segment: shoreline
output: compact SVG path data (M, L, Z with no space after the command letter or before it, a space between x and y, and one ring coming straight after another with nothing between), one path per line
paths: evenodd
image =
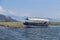
M0 26L9 27L21 28L26 27L23 23L24 22L0 22ZM60 22L50 22L50 24L48 25L55 26L60 26Z

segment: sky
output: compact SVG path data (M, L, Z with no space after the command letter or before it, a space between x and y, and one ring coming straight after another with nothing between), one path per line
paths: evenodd
M50 18L60 18L60 0L0 0L0 14L8 15L14 17L12 16L20 17L23 16L21 17L25 16L32 17L37 17Z

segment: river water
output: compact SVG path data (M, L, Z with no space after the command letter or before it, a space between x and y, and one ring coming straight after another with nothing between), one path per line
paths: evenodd
M3 27L0 26L0 40L60 40L60 26L50 26L47 28L15 28Z

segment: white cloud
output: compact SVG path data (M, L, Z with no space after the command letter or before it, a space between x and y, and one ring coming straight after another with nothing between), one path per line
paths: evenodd
M6 11L7 12L0 4L0 14L2 14L7 15Z
M5 11L4 9L1 5L0 7L0 13L6 12Z
M10 15L21 17L19 16L31 16L31 13L25 12L19 12L19 13L15 11L9 10L8 9L8 13L10 13Z
M9 15L13 15L16 14L12 11L5 9L1 6L0 7L0 14Z
M24 16L31 16L31 13L27 12L19 12L19 13L15 11L7 9L4 9L1 5L0 7L0 14L2 14L10 16L19 16L17 17Z

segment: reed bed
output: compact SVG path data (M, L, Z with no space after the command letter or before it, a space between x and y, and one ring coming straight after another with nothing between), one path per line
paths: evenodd
M22 23L24 22L0 22L0 26L7 27L13 27L18 28L27 27ZM50 22L49 26L50 25L59 25L60 27L60 22Z
M50 22L50 25L55 25L60 26L60 22Z
M9 27L25 27L25 25L21 22L0 22L0 26Z

